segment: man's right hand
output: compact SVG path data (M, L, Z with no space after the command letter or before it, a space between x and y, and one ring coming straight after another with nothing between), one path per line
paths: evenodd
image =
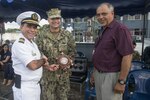
M91 85L94 85L94 76L92 71L91 75L90 80Z
M59 69L59 65L57 64L51 64L53 65L49 65L45 68L48 69L50 71L55 71Z

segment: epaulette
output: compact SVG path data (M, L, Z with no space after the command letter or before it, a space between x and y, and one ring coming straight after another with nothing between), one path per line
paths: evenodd
M19 43L24 43L25 41L25 39L23 38L19 38L19 42L18 40Z

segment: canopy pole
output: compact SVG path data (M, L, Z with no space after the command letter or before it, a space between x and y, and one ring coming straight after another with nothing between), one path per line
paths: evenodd
M144 42L145 38L144 40L146 30L145 29L146 25L145 24L146 20L145 22L146 18L146 14L144 12L143 17L143 26L142 39L142 51L141 53L142 55L141 54L142 58L143 59L144 45Z
M1 38L0 45L2 45L3 40L2 36L5 32L5 26L3 18L0 18L0 35L1 37L0 40Z
M146 32L147 34L146 27L148 24L148 13L146 13L146 10L150 5L149 1L147 5L147 1L149 0L145 1L145 5L143 17L143 26L142 39L142 54L141 52L142 55L141 56L143 61L144 46L144 42L145 38L144 40L145 37ZM147 24L146 22L147 20Z

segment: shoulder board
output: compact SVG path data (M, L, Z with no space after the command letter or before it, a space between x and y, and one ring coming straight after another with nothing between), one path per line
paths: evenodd
M18 40L19 43L24 43L25 41L25 39L23 38L19 38L19 42Z

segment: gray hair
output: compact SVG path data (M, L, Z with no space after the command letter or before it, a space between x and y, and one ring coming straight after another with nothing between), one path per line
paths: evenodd
M101 3L98 7L98 8L104 5L106 5L110 10L110 11L114 12L114 6L112 4L105 2L106 3Z

